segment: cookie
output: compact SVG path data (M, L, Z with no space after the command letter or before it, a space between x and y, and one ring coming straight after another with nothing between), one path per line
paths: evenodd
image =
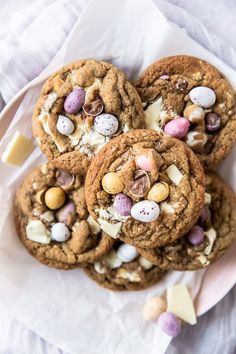
M91 262L95 261L108 252L115 241L104 233L99 226L88 214L85 202L84 191L83 178L55 168L50 164L44 164L40 168L36 168L30 172L17 192L14 207L16 230L20 240L30 254L43 264L60 269L68 269L73 268L85 262Z
M144 127L144 115L140 99L134 87L127 81L123 72L111 64L105 62L93 60L81 60L65 66L51 76L46 82L42 89L33 114L33 132L42 151L55 166L72 173L85 174L91 159L111 138L129 130Z
M145 122L148 129L164 130L165 133L185 141L198 156L204 167L208 169L216 165L226 157L236 140L236 97L235 92L231 85L223 75L215 67L201 59L185 55L164 58L149 66L141 75L139 79L134 83L139 93L145 110Z
M85 184L85 195L88 209L94 219L100 224L101 228L113 238L118 238L134 246L146 248L155 248L171 242L182 236L196 223L202 208L204 198L205 180L201 164L190 148L180 140L167 136L161 132L159 133L153 130L133 130L114 139L105 146L96 156L93 160L88 171Z
M225 252L229 248L236 237L236 197L230 187L226 185L224 181L215 173L211 172L206 176L206 190L205 205L198 222L187 235L163 247L150 250L139 249L139 252L149 260L163 269L180 270L178 271L193 270L205 267L218 260Z
M116 241L109 253L104 256L98 261L93 264L89 264L84 269L86 274L100 285L111 290L117 291L130 290L142 290L155 284L164 276L166 272L162 270L157 266L154 265L139 254L138 253L135 247L125 244L120 241Z

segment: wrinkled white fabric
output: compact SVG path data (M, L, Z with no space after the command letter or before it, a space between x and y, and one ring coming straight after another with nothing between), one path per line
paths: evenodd
M38 75L47 65L54 56L63 43L78 17L81 11L81 7L86 2L83 0L38 0L31 3L29 7L23 9L15 14L12 19L6 30L0 37L0 91L5 102L9 102L12 97L24 86Z

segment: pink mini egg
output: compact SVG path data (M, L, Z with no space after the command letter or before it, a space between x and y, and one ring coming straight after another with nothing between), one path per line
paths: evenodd
M190 125L190 123L188 119L183 117L178 117L170 121L165 125L164 130L164 131L166 134L176 138L181 139L186 135L189 129Z

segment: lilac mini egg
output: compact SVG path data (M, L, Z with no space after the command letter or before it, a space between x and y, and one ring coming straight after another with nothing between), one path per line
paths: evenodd
M85 97L86 93L82 88L75 88L66 98L64 104L64 108L67 113L72 114L76 114L81 108L85 101Z
M193 226L191 230L190 230L186 236L188 240L191 245L196 246L200 245L204 240L204 232L203 228L197 225L196 225L194 226Z
M113 205L114 207L121 216L129 216L131 211L132 205L132 200L128 196L123 193L118 193L115 197Z

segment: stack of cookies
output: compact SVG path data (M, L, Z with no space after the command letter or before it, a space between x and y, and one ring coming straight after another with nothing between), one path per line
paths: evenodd
M118 68L108 63L92 60L84 60L65 66L50 77L44 85L33 114L33 131L39 145L49 162L31 171L16 194L14 211L17 231L20 239L28 251L43 264L60 269L82 268L88 276L101 285L113 290L136 290L143 289L158 282L170 270L193 270L208 266L219 258L229 248L236 236L236 198L233 192L212 169L227 156L236 139L236 97L233 88L218 70L203 60L187 56L176 56L163 59L148 67L133 85L126 80L125 76Z

